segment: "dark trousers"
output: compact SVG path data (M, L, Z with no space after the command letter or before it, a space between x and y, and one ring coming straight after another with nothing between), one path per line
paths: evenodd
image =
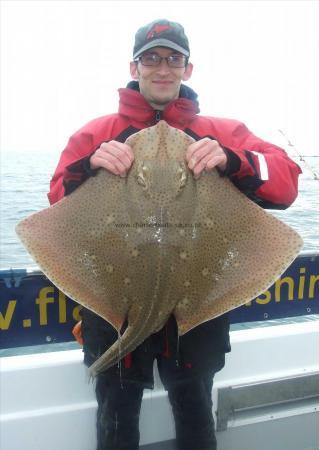
M139 418L143 392L143 387L135 383L106 383L104 376L97 376L96 393L98 402L97 425L98 450L139 450ZM216 450L216 441L214 429L214 422L212 412L212 404L211 393L214 376L210 375L205 377L178 382L168 386L168 395L172 408L175 421L176 435L176 450L192 450L196 449L207 450Z

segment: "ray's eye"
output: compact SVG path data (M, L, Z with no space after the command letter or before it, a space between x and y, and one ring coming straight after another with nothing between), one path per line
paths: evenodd
M146 187L146 181L144 177L142 176L144 175L138 174L137 177L137 182L144 187Z
M147 181L149 173L149 169L146 165L142 164L141 164L137 172L137 176L136 174L138 184L139 184L145 188L147 187Z
M187 177L187 173L183 166L181 165L178 169L177 173L178 175L179 184L180 188L184 187L186 185Z

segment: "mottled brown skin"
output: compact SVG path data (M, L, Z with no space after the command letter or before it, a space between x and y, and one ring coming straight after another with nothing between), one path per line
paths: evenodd
M284 271L298 254L303 242L295 231L253 203L237 190L227 178L220 177L217 171L202 174L196 181L184 163L186 149L193 141L189 136L161 121L156 126L140 131L126 141L134 151L135 161L127 177L123 179L102 170L71 195L51 207L24 219L17 227L17 233L42 270L54 284L69 296L105 319L119 331L127 318L128 328L120 339L89 368L92 377L118 362L124 355L133 350L149 336L161 328L171 314L175 315L180 336L201 323L216 317L249 301L267 289Z

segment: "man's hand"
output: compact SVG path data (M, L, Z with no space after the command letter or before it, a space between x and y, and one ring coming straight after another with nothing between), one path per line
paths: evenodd
M223 171L226 169L227 160L227 156L225 152L216 140L213 140L208 138L204 138L191 144L188 148L186 155L186 160L188 164L189 169L192 170L195 178L198 178L203 171L209 171L216 167Z
M91 169L103 168L107 170L116 175L123 177L125 177L132 164L134 160L134 155L131 147L126 144L112 140L107 143L102 143L101 145L90 158L90 163Z

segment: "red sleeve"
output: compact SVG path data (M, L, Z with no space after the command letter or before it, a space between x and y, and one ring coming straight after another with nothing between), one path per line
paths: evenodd
M50 182L50 191L48 194L49 203L52 204L62 199L66 194L66 184L81 183L90 175L85 173L83 165L85 161L94 151L93 142L91 135L83 133L77 133L71 137L66 147L62 153L57 167L53 176Z
M102 143L111 139L126 125L119 120L117 114L113 114L100 117L91 121L85 125L73 135L71 137L66 147L62 153L57 167L50 183L50 191L47 196L51 205L60 200L66 195L72 192L78 186L90 176L94 175L98 171L91 171L89 164L89 159L92 154Z
M252 133L248 129L244 124L233 120L222 120L214 124L216 137L221 144L232 152L240 159L239 169L231 175L231 179L238 188L257 203L266 208L284 209L291 205L297 196L298 190L298 177L301 171L298 165L290 159L284 150L257 137Z

